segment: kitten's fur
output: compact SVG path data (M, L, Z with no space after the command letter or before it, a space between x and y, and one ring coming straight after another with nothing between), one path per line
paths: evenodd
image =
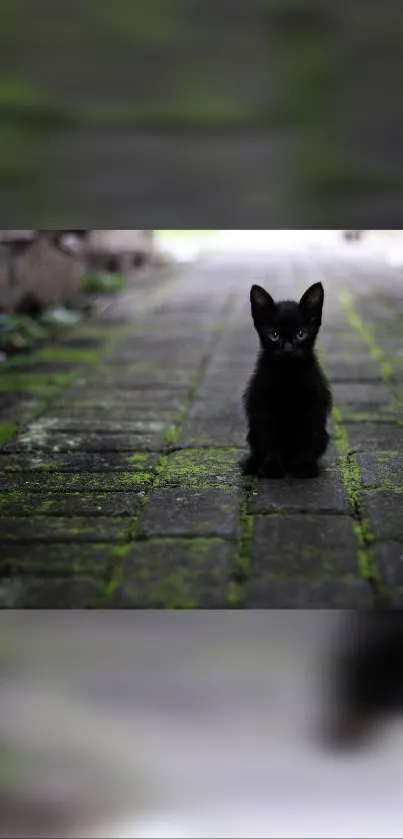
M299 302L285 301L275 303L269 293L259 286L252 286L250 294L252 318L260 340L261 348L256 367L244 396L244 403L249 429L247 439L251 454L240 464L244 473L273 478L282 477L286 471L299 478L315 477L318 473L318 460L325 452L329 438L326 425L332 402L330 389L314 354L314 345L321 325L324 294L322 283L315 283L304 294Z

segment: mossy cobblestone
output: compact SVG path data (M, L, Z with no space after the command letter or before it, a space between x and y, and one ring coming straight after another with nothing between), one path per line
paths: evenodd
M234 274L221 262L175 270L155 287L132 287L109 310L50 346L2 365L0 385L0 608L356 608L368 606L386 593L394 603L403 603L403 533L399 513L403 490L403 392L401 388L403 311L395 306L399 293L385 265L385 287L380 272L374 297L362 295L360 273L354 262L319 262L311 272L326 288L326 315L321 337L321 358L333 384L335 407L331 424L332 439L318 478L309 481L245 479L238 466L245 449L245 426L241 402L243 388L252 369L257 347L248 305L248 289L256 274L249 265ZM266 285L278 297L284 292L277 278L284 275L284 255L270 264ZM298 277L307 285L311 276L309 263L295 256Z

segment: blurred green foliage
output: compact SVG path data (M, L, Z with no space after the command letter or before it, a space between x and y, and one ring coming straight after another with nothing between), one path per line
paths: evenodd
M55 176L57 144L80 132L84 143L87 131L127 131L228 133L229 140L236 133L264 131L275 137L284 130L293 142L290 163L280 174L290 201L297 203L318 222L320 208L331 210L333 201L348 202L352 196L399 188L399 141L403 131L403 100L395 87L400 77L398 58L403 28L402 4L367 4L365 11L344 0L336 4L318 0L257 0L214 3L210 0L117 0L112 4L89 0L29 0L3 0L0 9L0 186L7 190L9 210L24 206L28 214L40 209L42 221L67 224L61 192L71 188ZM270 188L270 174L262 173L265 180L250 186L264 210L264 196ZM381 136L376 107L394 122L395 130ZM371 58L378 59L377 74L371 68ZM372 72L372 82L366 82L366 74Z
M47 337L47 331L45 327L28 316L9 314L0 314L0 351L8 353L12 353L24 351L31 349L34 345Z
M114 293L123 289L127 286L127 278L124 276L119 274L97 273L91 273L84 276L81 282L80 289L81 293L94 294L109 294Z

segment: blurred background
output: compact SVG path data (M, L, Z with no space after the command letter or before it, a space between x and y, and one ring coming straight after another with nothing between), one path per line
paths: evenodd
M403 126L400 89L403 10L399 0L336 3L322 0L223 0L218 4L208 0L142 0L101 5L93 0L30 0L3 0L0 12L1 81L0 86L0 212L5 224L36 222L45 227L71 223L104 225L112 219L121 226L131 218L160 227L188 225L230 227L330 227L362 221L386 228L399 224L402 193L401 153Z
M271 254L289 261L293 254L309 254L315 258L322 253L334 258L360 261L375 258L397 268L403 264L403 230L339 230L335 229L281 230L191 230L83 229L79 230L49 229L6 229L0 230L0 361L5 361L9 355L30 349L65 327L73 326L86 316L98 313L109 304L115 294L129 285L144 288L151 282L150 274L163 284L167 268L184 263L196 263L213 254L216 260L222 254L224 258L263 259Z
M281 611L267 612L95 613L17 612L0 615L1 637L0 725L0 835L10 837L224 837L360 837L402 836L401 808L402 728L393 720L369 748L338 753L322 744L319 730L326 715L328 676L347 631L350 647L354 649L357 618L347 612Z

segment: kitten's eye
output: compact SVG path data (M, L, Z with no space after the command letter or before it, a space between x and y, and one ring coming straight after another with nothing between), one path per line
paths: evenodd
M305 329L301 329L296 333L297 340L301 341L304 340L307 335L307 330Z
M274 330L270 330L268 333L268 336L271 341L276 342L279 340L279 334L278 332Z

